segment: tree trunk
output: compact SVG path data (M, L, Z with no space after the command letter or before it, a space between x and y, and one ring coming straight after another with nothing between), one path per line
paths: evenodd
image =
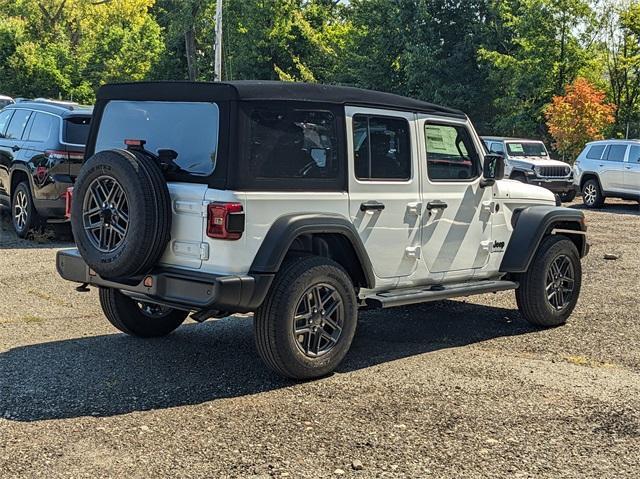
M195 31L193 27L190 27L185 33L185 49L187 60L188 73L188 77L190 81L195 81L198 76L198 71L196 53L195 35Z

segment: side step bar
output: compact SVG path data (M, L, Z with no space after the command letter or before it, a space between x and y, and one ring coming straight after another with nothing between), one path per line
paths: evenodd
M425 288L415 289L398 290L374 294L365 298L365 302L369 307L378 308L387 308L442 300L452 298L517 289L519 285L517 282L500 280L489 281L488 279L482 281L443 285L436 285Z

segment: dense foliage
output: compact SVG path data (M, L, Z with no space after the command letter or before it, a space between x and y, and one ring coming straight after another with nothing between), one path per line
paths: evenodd
M275 79L346 84L400 93L460 108L469 114L482 133L548 137L544 108L579 76L605 92L607 101L615 105L614 123L597 135L640 135L640 6L637 0L257 0L224 0L223 79ZM104 82L149 79L184 79L213 80L215 0L0 0L0 93L26 97L44 96L92 102L96 88Z

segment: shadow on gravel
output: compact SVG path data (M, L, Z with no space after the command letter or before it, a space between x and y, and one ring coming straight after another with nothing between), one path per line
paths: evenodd
M0 206L0 250L5 249L30 249L53 248L69 247L73 246L73 239L71 230L68 224L50 224L45 227L43 231L32 233L29 239L22 239L17 236L11 222L10 213L8 209Z
M253 344L251 318L229 318L224 320L197 325L188 323L167 338L142 340L119 334L59 341L15 348L0 354L0 417L18 421L34 421L87 416L110 416L137 411L197 404L223 398L244 396L294 385L291 381L281 379L267 370L258 357ZM466 304L462 302L447 301L399 309L363 312L354 344L338 373L345 373L406 357L483 341L498 337L526 334L535 330L519 319L512 321L506 318L519 318L517 311Z
M617 203L606 202L604 206L601 208L593 210L588 210L583 204L579 203L572 204L567 207L580 210L587 211L592 211L604 213L611 213L625 215L640 216L640 207L637 203L629 202L615 202Z

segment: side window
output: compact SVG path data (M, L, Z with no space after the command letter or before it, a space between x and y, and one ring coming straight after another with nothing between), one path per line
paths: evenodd
M608 153L606 159L613 162L623 162L625 155L627 147L626 145L611 145L608 149Z
M251 114L251 140L249 165L252 176L259 179L316 178L338 178L338 149L335 117L331 112L323 111L276 109L255 109Z
M408 123L405 119L362 115L355 115L353 119L353 130L355 173L358 179L367 181L384 180L409 180L411 176L411 148Z
M17 140L21 139L22 135L30 117L31 112L27 110L16 110L10 122L5 134L5 138Z
M465 126L459 125L431 124L425 124L425 131L427 158L427 170L429 179L436 181L459 180L468 180L478 177L480 160L468 130Z
M591 147L587 153L586 158L596 160L600 160L602 157L603 153L605 149L605 145L595 145Z
M4 133L6 129L10 119L13 112L13 110L5 110L7 111L0 112L0 138L4 138L6 137Z
M640 146L631 146L631 148L629 154L629 163L640 163Z
M50 139L55 129L55 124L58 118L51 115L40 113L36 113L30 130L28 140L36 142L44 142Z

